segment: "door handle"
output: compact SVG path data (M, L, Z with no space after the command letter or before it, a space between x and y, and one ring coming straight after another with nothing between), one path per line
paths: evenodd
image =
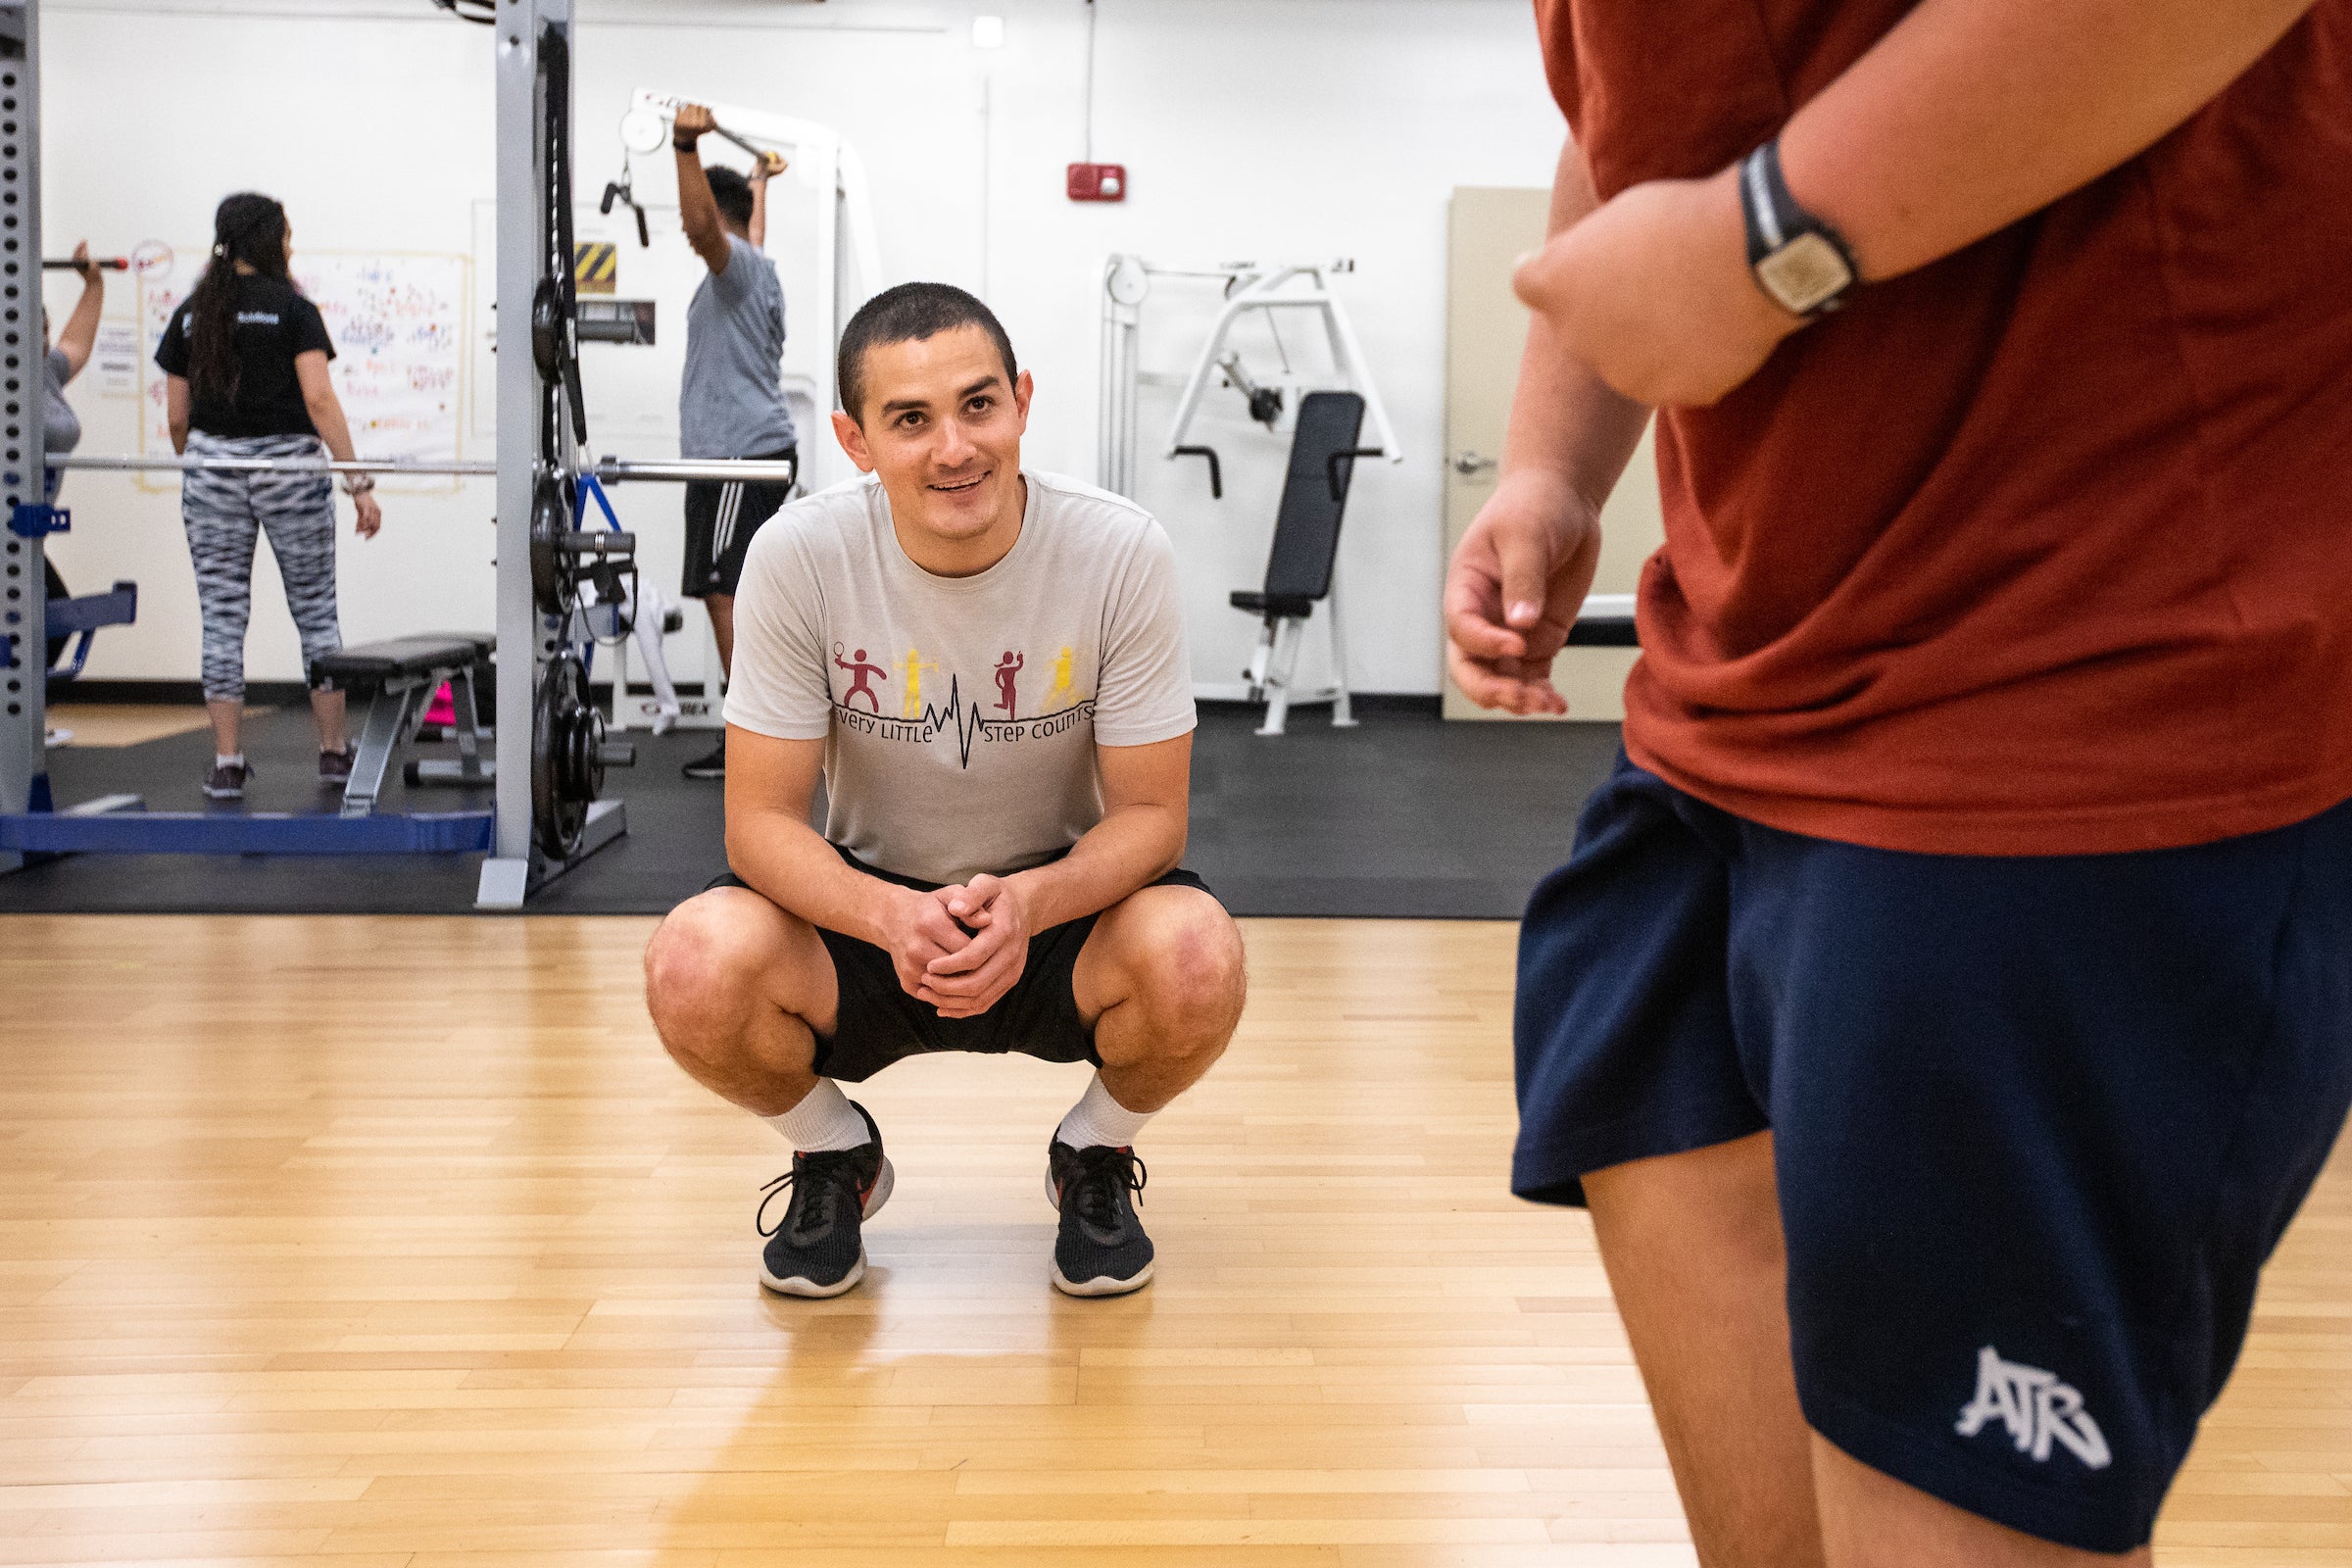
M1452 456L1450 463L1456 472L1466 477L1474 477L1482 473L1498 467L1498 460L1483 456L1472 450L1466 449Z

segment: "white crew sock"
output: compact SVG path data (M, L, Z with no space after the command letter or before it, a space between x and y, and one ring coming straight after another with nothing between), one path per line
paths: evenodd
M852 1150L872 1141L863 1117L833 1080L821 1078L800 1102L784 1113L761 1118L785 1139L795 1152L805 1153Z
M216 767L234 766L243 766L245 760L243 754L239 753L225 755L216 753Z
M1099 1072L1091 1079L1085 1094L1057 1126L1055 1140L1075 1149L1102 1146L1129 1149L1155 1112L1137 1112L1122 1106L1107 1091Z

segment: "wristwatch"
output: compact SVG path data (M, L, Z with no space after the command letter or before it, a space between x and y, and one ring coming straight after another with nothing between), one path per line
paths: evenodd
M1761 289L1793 316L1812 318L1836 310L1859 279L1859 270L1849 246L1834 226L1798 205L1785 182L1776 139L1759 146L1740 164L1739 176L1750 268Z

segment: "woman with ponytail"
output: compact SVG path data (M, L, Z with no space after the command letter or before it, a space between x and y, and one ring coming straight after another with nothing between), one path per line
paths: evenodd
M327 372L334 350L319 313L289 279L290 227L281 205L264 195L240 192L220 203L210 265L165 328L155 361L167 375L170 425L176 450L197 457L316 459L323 447L339 462L356 462L348 425ZM336 612L334 486L325 473L191 470L183 478L183 520L196 572L203 626L202 683L217 746L204 793L217 800L240 799L252 771L241 752L245 637L250 611L252 563L258 536L266 530L301 638L306 670L342 646ZM354 749L346 742L344 697L312 675L311 702L320 747L320 784L339 788L349 777ZM381 520L369 477L347 478L361 537L373 537Z

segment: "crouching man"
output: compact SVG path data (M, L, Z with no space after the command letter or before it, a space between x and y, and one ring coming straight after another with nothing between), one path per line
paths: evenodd
M1060 1217L1051 1279L1072 1296L1123 1295L1150 1282L1154 1252L1132 1203L1146 1177L1133 1147L1146 1123L1219 1058L1242 1014L1245 973L1239 930L1200 878L1178 866L1186 843L1193 704L1172 549L1157 523L1129 502L1064 478L1023 470L1019 454L1033 389L995 315L960 289L917 282L881 293L854 317L840 347L838 439L866 476L789 505L753 541L736 606L736 660L727 701L726 874L666 917L647 951L648 1006L669 1054L706 1087L770 1122L794 1151L782 1221L763 1232L762 1283L783 1295L831 1298L856 1286L866 1266L859 1224L888 1199L894 1177L875 1119L841 1090L906 1056L948 1050L1095 1063L1098 1072L1049 1142L1045 1186ZM824 833L808 825L819 773L827 786Z

